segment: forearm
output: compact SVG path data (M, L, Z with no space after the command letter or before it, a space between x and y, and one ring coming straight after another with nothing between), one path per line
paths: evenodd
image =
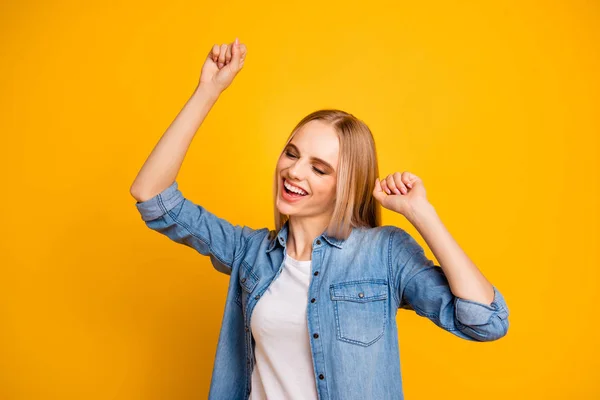
M487 304L491 304L494 298L494 288L461 248L448 231L437 214L433 206L427 202L423 202L414 208L407 218L424 239L438 261L449 283L451 291L454 295L465 299Z
M189 147L197 131L219 96L218 92L207 87L197 86L193 94L162 136L140 170L130 189L130 193L139 201L144 201L159 193L175 181Z

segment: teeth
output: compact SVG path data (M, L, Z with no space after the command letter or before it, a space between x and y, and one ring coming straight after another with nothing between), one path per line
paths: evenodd
M295 193L303 195L307 194L308 193L304 191L291 185L284 180L284 186L289 190Z

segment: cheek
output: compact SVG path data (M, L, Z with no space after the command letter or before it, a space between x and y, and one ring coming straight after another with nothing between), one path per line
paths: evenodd
M337 183L335 179L332 179L332 182L330 182L329 187L329 198L335 199L334 198L336 197L337 189Z
M321 182L313 184L314 192L319 194L323 196L330 197L336 193L336 186L335 182L325 182L321 181Z
M277 171L280 172L281 172L281 170L285 169L289 163L287 162L285 158L281 157L278 161L276 167Z

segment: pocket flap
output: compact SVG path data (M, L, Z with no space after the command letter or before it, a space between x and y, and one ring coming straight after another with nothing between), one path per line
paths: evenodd
M259 280L255 273L251 269L244 261L240 268L240 285L248 292L252 292Z
M331 300L346 300L358 302L362 302L387 299L388 289L388 284L386 280L378 279L374 279L370 280L352 281L331 284L330 287Z

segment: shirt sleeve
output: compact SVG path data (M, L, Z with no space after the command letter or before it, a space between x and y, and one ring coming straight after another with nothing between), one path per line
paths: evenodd
M441 267L425 256L423 248L405 231L400 228L394 228L391 233L390 246L390 265L395 285L395 296L398 307L414 311L419 315L428 318L438 326L463 339L475 341L491 341L499 339L507 334L509 324L508 319L509 311L503 296L494 285L494 300L490 305L457 297L451 292L449 283Z
M160 193L143 202L135 202L142 219L149 228L169 237L173 241L191 247L203 255L210 256L211 263L216 270L230 276L234 261L241 257L245 252L249 238L259 231L246 226L234 225L210 212L205 208L185 198L178 188L178 183L175 181Z

